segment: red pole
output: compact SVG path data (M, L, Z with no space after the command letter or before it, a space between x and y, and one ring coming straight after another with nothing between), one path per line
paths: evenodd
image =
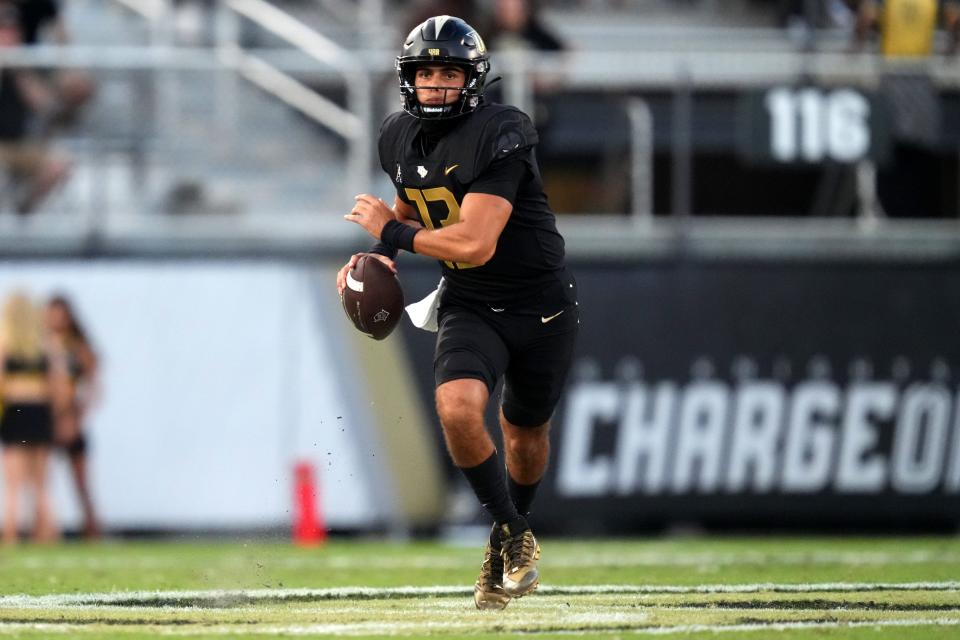
M322 544L326 539L327 532L323 521L322 514L313 465L306 461L300 461L295 464L294 471L295 486L294 495L294 516L292 536L295 544L305 546L312 546Z

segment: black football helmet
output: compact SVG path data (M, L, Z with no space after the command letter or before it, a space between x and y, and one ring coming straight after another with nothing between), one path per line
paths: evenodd
M490 69L489 57L485 44L475 29L460 18L444 15L429 18L410 32L396 61L396 68L399 79L403 109L408 113L420 119L445 119L457 117L471 112L478 107L482 99L486 78ZM421 105L417 99L415 84L416 68L424 64L453 64L463 69L466 75L464 88L458 90L460 94L458 101L443 105Z

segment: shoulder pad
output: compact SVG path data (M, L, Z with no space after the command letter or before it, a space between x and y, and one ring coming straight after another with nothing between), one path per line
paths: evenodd
M501 105L491 105L490 107L480 110L477 114L485 117L477 151L476 170L477 175L494 162L517 154L522 154L538 143L538 134L528 116L517 108Z
M378 149L381 166L388 173L392 172L399 143L403 137L403 131L412 125L415 119L404 111L398 111L387 116L380 127L378 142Z

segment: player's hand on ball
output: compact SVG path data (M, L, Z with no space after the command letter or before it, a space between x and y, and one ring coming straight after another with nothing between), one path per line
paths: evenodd
M378 255L368 253L360 256L354 268L346 273L346 285L341 294L342 306L348 318L358 330L376 340L381 340L389 336L399 323L404 311L404 297L402 287L396 274L383 261L373 258Z
M357 223L375 238L379 239L384 226L388 221L396 219L393 210L381 199L368 194L360 194L355 197L356 203L351 212L343 217L347 220Z
M346 276L349 271L355 267L360 257L368 254L364 253L358 253L351 256L347 263L338 271L336 283L338 293L342 298L344 290L346 286ZM378 254L369 254L374 256L384 264L395 274L397 273L396 263L388 257Z

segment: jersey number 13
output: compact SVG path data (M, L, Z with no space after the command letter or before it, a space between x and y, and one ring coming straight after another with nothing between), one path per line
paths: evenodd
M435 225L431 217L428 203L435 202L445 203L447 211L445 217L438 217L442 227L457 223L460 216L460 206L452 192L446 187L436 187L421 189L405 188L405 195L416 204L422 220L427 228L434 229ZM450 269L464 269L478 266L465 262L459 262L443 261Z

